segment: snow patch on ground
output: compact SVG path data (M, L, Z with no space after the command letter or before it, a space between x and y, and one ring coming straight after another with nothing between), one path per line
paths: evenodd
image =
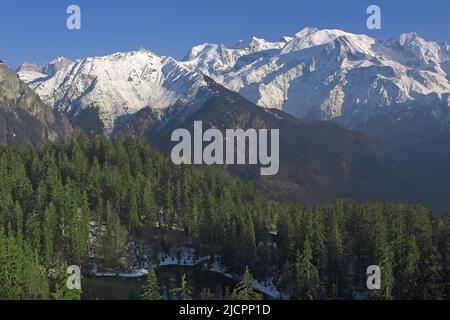
M140 244L131 241L127 246L129 251L131 251L136 261L131 272L99 272L95 264L90 273L92 276L99 277L137 278L143 277L147 275L150 268L157 268L167 266L195 266L201 264L205 265L209 271L218 273L230 279L237 281L241 279L240 275L234 274L227 272L225 267L220 262L220 257L216 256L212 258L211 256L197 257L194 248L188 247L181 247L170 251L170 253L158 253L158 262L150 262L147 255L143 253L146 248ZM273 278L268 278L263 281L256 280L252 282L254 288L273 299L283 299L283 294L276 289ZM138 255L141 258L137 259Z

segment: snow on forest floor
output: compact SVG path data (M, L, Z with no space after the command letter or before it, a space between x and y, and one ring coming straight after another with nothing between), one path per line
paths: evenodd
M134 269L130 272L102 272L98 271L97 265L93 265L92 270L91 268L90 274L96 277L110 277L131 278L139 278L147 275L148 274L148 270L143 268L136 268Z
M136 262L131 272L98 272L96 265L91 271L91 275L99 277L139 278L148 275L148 269L169 266L194 266L202 263L207 264L208 270L212 272L218 273L228 278L239 281L241 276L231 273L227 273L225 268L219 263L219 257L212 258L211 256L197 257L194 248L185 247L181 247L171 251L170 253L158 253L158 262L149 262L148 256L143 252L145 248L141 245L136 243L128 243L128 249L132 251ZM268 278L263 281L255 280L252 283L253 287L262 293L274 299L280 299L284 296L278 290L274 284L273 278Z
M140 278L147 275L148 273L149 272L145 269L137 269L139 270L134 270L131 272L125 273L121 272L117 273L109 272L97 272L93 273L94 276L99 277L111 277L130 278Z

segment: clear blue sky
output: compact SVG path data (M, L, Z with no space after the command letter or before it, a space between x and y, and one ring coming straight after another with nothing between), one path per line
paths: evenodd
M95 55L107 54L118 51L131 50L143 47L161 55L170 55L176 58L182 58L193 45L204 42L223 43L231 46L240 39L246 39L253 35L271 40L297 32L304 27L337 28L352 32L369 34L384 39L406 32L414 31L429 39L450 42L450 0L411 1L401 0L378 1L374 0L223 0L165 0L161 1L149 0L38 0L2 0L0 7L0 58L13 67L17 67L23 60L42 64L58 56L65 56L72 59ZM369 4L379 4L382 10L382 30L369 32L366 27L366 9ZM70 31L66 29L66 9L69 4L78 4L82 11L82 31Z

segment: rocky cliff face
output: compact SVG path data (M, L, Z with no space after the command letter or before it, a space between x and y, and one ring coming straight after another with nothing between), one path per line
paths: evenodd
M36 146L55 141L59 139L65 139L73 136L77 131L74 125L62 114L54 110L41 101L40 97L36 94L13 72L4 64L0 64L0 144L30 144Z

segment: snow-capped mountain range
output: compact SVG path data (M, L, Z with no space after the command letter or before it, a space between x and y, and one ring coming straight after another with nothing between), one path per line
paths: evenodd
M58 58L42 68L28 64L23 64L17 72L20 78L36 91L44 101L56 109L76 118L85 111L93 109L98 110L98 115L103 125L103 131L107 134L111 133L120 118L135 113L144 108L149 107L157 111L164 110L177 105L194 110L208 94L207 84L203 75L189 70L170 57L160 57L146 50L141 50L133 52L118 53L102 57L90 57L82 60L72 61L62 58Z
M388 41L381 41L365 35L357 35L338 30L322 30L307 28L291 36L282 37L277 43L254 37L248 41L239 41L232 49L220 44L203 44L193 47L182 62L169 57L160 57L148 51L142 50L134 52L118 53L103 57L94 57L73 61L62 58L57 59L42 68L24 63L18 71L19 77L35 90L45 102L73 117L87 109L96 109L104 126L104 132L110 133L120 119L147 107L157 110L165 110L181 105L183 110L199 109L206 96L212 93L202 74L206 75L227 88L240 94L261 107L280 109L303 119L334 120L348 127L355 127L377 115L406 106L428 104L439 104L439 116L448 119L447 109L450 105L450 45L425 40L415 33L404 34Z
M353 34L337 30L320 30L313 28L306 28L292 36L284 37L279 42L270 42L255 37L246 42L241 42L233 48L227 48L223 45L205 44L194 47L181 63L191 70L206 74L229 89L238 92L253 102L263 107L281 109L299 118L332 120L336 120L348 126L363 122L375 114L389 110L390 106L400 105L413 101L425 101L442 102L449 106L450 78L450 45L445 43L441 44L425 40L415 33L404 34L388 41L380 41L369 36Z

